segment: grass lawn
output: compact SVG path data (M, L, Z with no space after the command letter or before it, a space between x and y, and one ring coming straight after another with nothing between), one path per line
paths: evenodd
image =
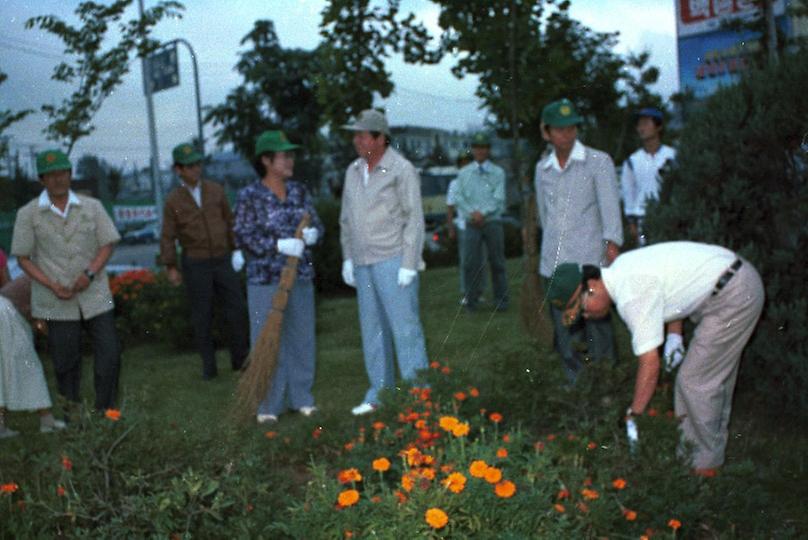
M89 414L63 434L39 435L35 415L10 412L7 424L24 435L0 442L0 483L15 482L21 487L16 500L25 500L32 522L29 529L17 529L18 537L52 536L60 532L70 535L77 523L91 531L93 520L119 518L130 536L148 535L160 520L138 522L137 514L148 514L148 507L165 505L164 515L182 515L198 492L193 489L195 475L233 487L222 511L245 504L255 519L241 522L237 537L255 537L256 522L285 520L285 507L303 492L312 459L334 467L343 459L341 449L370 418L353 418L349 410L361 401L367 386L362 357L355 297L319 299L317 309L318 361L314 392L320 412L311 419L288 413L273 427L233 423L228 415L237 379L224 350L218 353L220 377L210 382L201 380L201 361L195 353L174 351L159 343L130 346L124 351L119 403L123 418L113 434L103 432L107 419ZM598 366L574 389L564 389L560 361L549 352L548 344L537 343L523 333L518 314L519 292L523 276L519 260L508 261L512 308L504 313L494 313L490 305L471 315L460 307L456 267L429 270L421 276L421 310L429 357L451 367L453 377L479 387L482 406L503 412L510 423L537 440L551 433L596 433L603 439L611 437L619 447L622 434L614 423L632 396L634 367L624 326L615 318L621 360L614 366ZM703 525L686 534L695 537L748 537L732 524L756 524L752 537L770 530L775 537L808 534L804 510L808 501L806 419L782 418L757 409L755 396L738 388L731 426L725 477L697 489L723 491L713 507L702 509ZM73 481L82 497L71 509L55 506L52 491L70 480L58 463L67 454L75 465ZM624 458L621 473L629 474L635 466L663 486L667 471L647 460L633 465ZM688 503L689 491L656 493L671 510ZM0 500L0 538L10 538L1 523L21 510ZM655 399L660 410L672 408L668 379ZM91 359L86 358L84 387L86 399L92 400ZM105 497L133 505L130 510L105 508ZM283 443L268 448L266 431L272 430ZM55 391L49 359L43 359L53 395ZM148 486L156 484L168 485L159 499ZM221 534L199 525L200 537L216 537ZM201 523L197 515L187 523ZM749 486L755 486L754 501Z

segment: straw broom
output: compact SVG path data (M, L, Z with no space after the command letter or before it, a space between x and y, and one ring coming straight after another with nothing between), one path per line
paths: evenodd
M242 420L254 414L260 402L266 395L271 386L277 363L284 312L288 302L289 294L295 283L299 258L288 256L280 277L278 288L273 296L271 309L258 338L248 357L239 379L236 391L236 399L233 409L233 415ZM306 212L297 227L294 237L300 239L303 231L310 223L310 215Z

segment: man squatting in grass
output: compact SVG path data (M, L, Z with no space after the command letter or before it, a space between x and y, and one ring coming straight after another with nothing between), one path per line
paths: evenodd
M697 325L676 378L674 400L675 412L680 421L683 440L693 445L692 465L696 474L711 477L724 462L732 400L741 354L757 323L764 303L764 288L759 274L749 262L724 247L685 241L661 243L622 254L607 268L569 263L558 265L547 296L551 302L561 302L565 305L564 318L569 325L582 312L585 319L598 319L608 315L613 302L630 331L633 353L638 356L638 367L633 399L626 413L630 417L644 412L655 391L660 371L659 347L663 341L665 324L689 317Z
M371 413L378 404L378 392L385 387L392 387L395 379L393 348L403 378L411 381L419 370L427 368L425 341L419 314L418 289L418 271L423 269L422 253L424 234L424 222L419 177L413 165L389 145L389 128L385 114L369 109L361 112L354 123L342 127L354 132L353 143L358 156L346 169L340 219L343 259L343 279L348 285L356 287L364 358L370 386L361 404L353 408L352 413L356 415Z

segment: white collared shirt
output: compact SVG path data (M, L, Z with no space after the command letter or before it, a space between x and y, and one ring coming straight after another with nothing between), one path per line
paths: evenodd
M621 175L621 191L626 215L639 216L644 216L646 203L649 198L657 199L661 181L659 172L668 161L675 161L677 152L671 146L663 145L654 154L650 154L643 148L638 149L623 164Z
M564 168L561 167L554 147L552 152L545 160L542 166L545 170L546 169L552 166L556 171L561 172L567 167L568 167L571 161L584 161L586 156L584 145L580 141L576 139Z
M38 206L41 208L48 208L57 215L63 219L67 219L69 210L71 205L80 205L81 203L79 199L72 190L68 190L68 200L63 212L57 206L52 203L48 194L47 190L43 190L40 195L38 201Z
M182 183L185 188L189 191L197 205L200 209L202 207L201 194L201 181L197 182L197 184L193 187L183 181Z

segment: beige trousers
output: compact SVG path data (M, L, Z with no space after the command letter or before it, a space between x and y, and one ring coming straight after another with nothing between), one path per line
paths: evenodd
M756 325L764 305L764 288L759 274L751 264L744 260L742 266L719 293L709 297L691 317L697 325L676 380L675 391L675 413L680 419L683 440L695 446L691 465L696 468L714 468L723 465L733 394L742 352Z

